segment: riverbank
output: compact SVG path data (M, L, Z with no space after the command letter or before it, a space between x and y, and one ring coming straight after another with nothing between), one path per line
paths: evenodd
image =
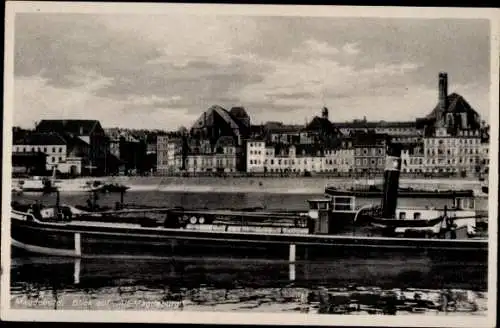
M123 177L105 177L95 178L88 177L84 178L58 180L57 185L61 192L83 192L83 187L88 181L98 180L102 182L110 182L123 184L130 187L129 191L153 191L184 192L249 193L255 192L262 193L301 194L323 194L327 185L332 185L338 188L346 188L352 186L354 180L349 178L301 177L273 177L259 178L237 177ZM476 191L481 189L481 181L470 179L418 179L400 178L400 186L429 190L471 189ZM375 183L382 183L382 178L371 180ZM13 186L17 184L17 179L13 179Z

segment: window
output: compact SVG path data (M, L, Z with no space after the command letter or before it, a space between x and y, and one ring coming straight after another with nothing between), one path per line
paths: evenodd
M56 157L52 157L52 162L54 163L56 159L54 158Z
M47 147L44 147L44 151L46 154L47 150Z
M62 157L59 157L59 162L63 161L62 160Z
M363 165L366 166L367 166L367 159L363 159Z
M359 167L360 163L360 159L356 159L356 165L358 165Z
M274 161L275 160L271 159L271 165L274 165Z
M53 154L54 153L56 152L56 148L54 146L52 149Z
M406 212L400 212L399 215L399 219L401 220L405 220L406 218Z
M421 219L421 213L419 212L415 212L414 215L414 219L417 220Z

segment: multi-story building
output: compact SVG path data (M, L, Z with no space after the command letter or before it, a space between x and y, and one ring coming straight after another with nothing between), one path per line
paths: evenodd
M233 138L228 136L222 136L217 141L213 150L214 151L206 151L210 148L210 144L197 144L193 142L190 144L184 163L184 171L193 173L208 172L224 172L228 173L237 171L241 161L239 148Z
M157 137L157 173L161 175L165 175L172 174L179 171L183 170L183 141L181 136L169 135L162 135Z
M353 135L354 161L354 172L365 174L378 174L384 171L385 164L385 150L389 137L384 134L379 134L372 132L364 133L366 132L358 132Z
M310 144L300 145L271 144L266 146L266 158L264 162L264 172L277 173L290 173L325 172L325 161L323 146Z
M265 172L266 150L266 142L262 140L251 139L247 140L246 153L246 161L247 159L246 170L248 172Z
M74 152L79 153L83 160L82 172L86 173L103 174L108 174L109 144L109 140L99 121L95 120L41 120L34 130L39 133L56 133L68 141L71 139L78 139L87 145L84 148L81 142L76 142L72 143L80 149Z
M329 172L338 173L352 173L354 165L354 155L355 151L352 144L352 139L346 138L341 141L340 146L336 148L332 148L325 150L325 155L327 170Z
M420 143L416 144L407 144L403 147L401 156L402 160L401 171L403 173L422 173L424 165L425 158L424 157L424 145Z
M481 125L479 117L477 113L467 102L463 97L455 93L448 95L447 90L448 86L447 73L439 73L439 91L438 104L432 112L425 118L419 120L420 124L424 127L424 166L425 172L459 175L462 176L469 176L477 174L481 171Z
M74 175L80 175L82 170L82 162L80 157L76 156L72 156L71 151L68 151L68 142L63 137L56 133L29 133L24 135L21 139L14 140L13 149L13 153L43 153L45 156L45 169L48 173L54 169L60 173Z
M480 150L480 160L481 168L480 173L483 174L488 174L489 172L490 159L489 148L489 143L485 141L482 141L479 148Z
M247 150L247 172L280 173L288 174L313 173L343 173L351 172L354 159L354 153L351 141L346 141L340 146L336 148L326 148L320 144L299 144L295 145L276 143L266 143L261 140L249 140Z
M337 122L333 123L335 127L339 129L344 135L349 135L359 131L363 132L367 132L372 131L379 134L386 134L392 136L417 136L422 133L417 129L417 125L415 121L367 121L365 117L363 120L354 120L350 122Z

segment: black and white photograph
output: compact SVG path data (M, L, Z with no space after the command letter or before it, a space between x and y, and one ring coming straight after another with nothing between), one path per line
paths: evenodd
M185 4L10 2L6 3L3 138L1 319L5 320L255 324L493 327L496 321L496 281L498 202L499 30L498 9Z

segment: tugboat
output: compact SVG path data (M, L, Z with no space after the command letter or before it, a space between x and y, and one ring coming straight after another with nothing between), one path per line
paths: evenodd
M419 209L419 217L395 216L405 209L397 209L397 197L401 159L401 148L389 145L384 181L384 195L381 206L369 206L355 208L355 197L309 199L309 212L289 213L266 211L202 210L175 208L123 209L98 212L74 212L70 206L63 206L57 201L55 206L28 211L12 204L11 237L12 246L27 251L52 255L79 257L107 256L152 257L169 257L176 256L202 257L211 256L250 259L278 259L290 261L330 259L337 254L355 254L366 257L368 253L385 257L391 252L402 253L406 256L457 256L487 259L488 238L477 238L475 231L475 210L457 206L454 210ZM414 235L410 232L425 228L425 234ZM418 209L413 209L414 216Z

